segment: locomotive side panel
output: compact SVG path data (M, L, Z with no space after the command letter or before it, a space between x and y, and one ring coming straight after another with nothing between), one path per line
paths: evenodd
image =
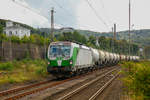
M80 49L78 53L76 62L75 67L76 65L79 69L82 68L89 67L93 65L92 56L92 52L89 50L80 48Z

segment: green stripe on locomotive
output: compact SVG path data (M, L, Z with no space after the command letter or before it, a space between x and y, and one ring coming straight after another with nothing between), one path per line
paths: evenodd
M73 52L72 60L73 62L73 66L71 67L75 67L76 61L77 61L77 57L79 49L80 48L74 47Z

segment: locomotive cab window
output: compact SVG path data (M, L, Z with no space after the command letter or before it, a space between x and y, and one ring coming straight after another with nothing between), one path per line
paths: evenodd
M70 57L71 46L65 45L51 45L50 48L50 52L49 50L50 54L49 52L50 56L51 57L61 57L59 56L64 57Z

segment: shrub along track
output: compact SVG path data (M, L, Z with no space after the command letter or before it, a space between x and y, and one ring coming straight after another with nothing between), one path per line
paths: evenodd
M61 80L59 81L52 79L54 80L50 80L34 84L26 86L19 88L8 90L0 92L0 99L9 100L14 100L22 98L28 95L35 94L37 92L43 91L44 90L48 88L49 88L59 85L72 80L78 79L87 75L89 75L96 72L97 71L99 71L97 70L92 72L90 72L79 76L73 77L65 80ZM106 67L108 68L99 69L105 73L106 71L107 69L107 71L113 68Z

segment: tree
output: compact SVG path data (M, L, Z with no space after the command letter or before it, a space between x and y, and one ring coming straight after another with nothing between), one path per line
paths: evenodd
M96 38L95 37L91 35L89 38L89 40L88 40L91 44L96 45Z
M3 33L3 27L4 26L0 25L0 34Z
M146 46L144 49L144 55L146 59L150 59L150 46Z

